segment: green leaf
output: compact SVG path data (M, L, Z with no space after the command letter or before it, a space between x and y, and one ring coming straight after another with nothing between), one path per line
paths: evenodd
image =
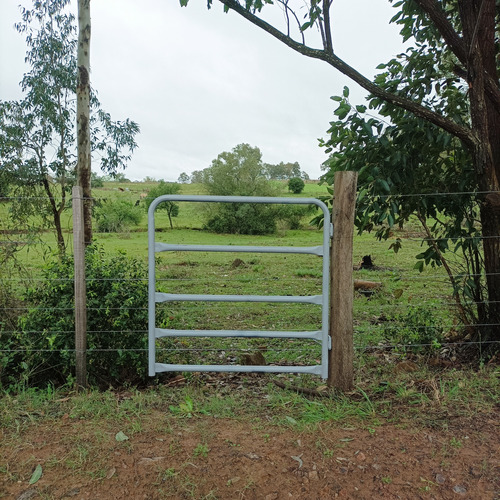
M293 418L289 416L286 416L285 418L290 424L295 425L297 424L297 421Z
M351 109L347 106L341 104L334 113L337 116L342 120L343 119L349 114L350 110Z
M116 435L115 437L116 441L121 442L125 441L129 439L129 437L125 435L122 431L119 431Z
M33 485L34 484L41 478L43 473L42 466L39 464L38 464L35 469L29 481L29 485Z
M423 272L424 268L424 261L419 261L415 264L414 269L415 269L419 271L419 272Z
M344 86L343 91L343 95L346 99L349 95L349 88L346 86Z

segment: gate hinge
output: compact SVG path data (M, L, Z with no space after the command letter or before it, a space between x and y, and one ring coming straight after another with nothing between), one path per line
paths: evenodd
M328 336L328 349L331 350L332 348L332 341L331 336Z
M333 238L334 231L334 227L333 223L330 223L330 238Z

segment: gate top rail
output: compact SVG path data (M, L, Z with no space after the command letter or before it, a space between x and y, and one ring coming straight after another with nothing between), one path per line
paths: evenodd
M329 216L329 211L326 205L320 200L316 198L263 197L241 196L226 196L204 195L162 195L154 200L151 204L148 213L154 212L158 204L167 201L203 202L228 203L257 203L264 204L268 203L275 204L312 204L316 205L322 209L325 215Z
M149 372L150 376L163 371L245 371L314 373L327 378L328 351L330 347L330 339L328 335L329 309L329 251L330 239L333 234L333 225L329 223L330 213L325 203L315 198L298 198L197 195L163 195L152 201L148 211L148 222L149 316ZM241 295L199 295L160 293L155 290L155 253L169 251L239 252L312 254L323 258L322 294L314 296L263 296ZM154 212L160 203L169 201L180 202L231 203L315 205L322 210L325 218L323 230L323 241L321 246L296 247L218 245L185 245L155 242ZM155 328L155 304L161 301L189 301L272 302L287 302L317 304L322 306L322 327L320 331L302 332L244 331L236 330L174 330ZM155 340L167 336L206 336L213 337L224 336L247 337L306 338L321 341L322 361L321 365L303 366L274 366L208 365L180 365L157 363L155 359Z

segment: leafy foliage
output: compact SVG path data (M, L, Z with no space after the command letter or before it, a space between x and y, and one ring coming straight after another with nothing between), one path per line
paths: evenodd
M176 183L168 183L162 180L158 185L150 190L145 200L146 210L148 210L152 202L157 198L164 195L174 195L180 193L180 184ZM172 218L178 216L179 212L179 204L172 201L166 201L158 205L157 209L166 211L168 216L171 229L173 229L173 223Z
M182 184L188 183L190 179L189 175L187 173L183 172L179 175L178 180L178 182Z
M88 369L89 383L97 385L135 383L145 380L147 363L147 310L148 298L146 265L123 254L107 258L102 249L91 245L87 248L86 261L88 319L87 323ZM14 361L5 368L5 374L25 379L28 384L35 383L40 386L51 383L58 384L73 380L75 362L74 347L74 271L72 259L66 257L59 261L50 263L45 267L41 284L27 290L25 298L30 310L19 319L19 328L13 340L16 349L20 350L18 363Z
M304 181L300 178L296 177L290 179L288 183L288 190L295 194L300 194L303 190L305 186L305 185Z
M272 196L275 192L265 175L262 160L262 155L260 150L247 144L240 144L230 152L223 152L213 161L211 167L202 170L202 183L210 195L236 196ZM273 206L264 204L223 203L207 207L207 221L205 227L212 231L219 232L247 234L264 234L273 233L276 229L276 213Z
M469 152L458 139L427 121L407 114L373 96L369 96L369 108L375 109L383 116L390 118L390 123L371 115L366 106L352 106L349 101L349 90L346 86L342 96L331 97L338 105L335 113L337 120L330 123L329 138L321 143L331 155L323 166L327 170L322 179L332 184L334 172L344 170L358 171L358 193L355 224L360 232L374 230L378 239L388 239L395 227L401 227L417 218L424 229L426 250L418 254L415 268L422 271L425 265L445 266L450 279L460 318L467 324L485 321L484 286L481 280L482 259L480 242L481 228L478 223L480 216L480 202L476 192L478 187ZM420 72L427 68L429 82L436 76L426 64L420 68L420 57L412 65L415 83L410 78L408 64L402 64L400 60L412 61L413 51L409 49L410 54L404 54L378 68L387 70L376 78L380 85L393 86L395 81L405 85L405 93L420 92L425 82ZM453 108L457 118L465 121L468 108L462 89L458 87L454 78L449 78L434 88L428 98L435 109L444 113ZM448 252L459 253L462 257L461 264L452 271ZM396 253L403 242L398 239L390 245Z
M55 229L60 252L64 253L65 245L61 225L61 214L67 208L66 197L71 190L75 178L74 171L76 164L76 142L75 138L77 67L76 57L77 41L77 30L74 16L67 11L69 0L51 0L46 2L34 1L33 9L21 8L22 20L15 26L18 32L26 35L28 72L22 77L21 86L24 96L20 101L0 101L0 156L2 160L2 170L8 174L8 181L15 196L11 216L21 224L26 225L32 216L41 217L44 225ZM115 174L119 168L124 168L136 146L135 137L139 130L138 124L128 120L115 122L101 108L97 98L94 93L91 97L91 140L93 151L100 153L101 168L110 174ZM5 174L1 175L0 184L5 184Z
M264 170L265 174L268 179L277 180L287 180L296 177L305 179L309 179L308 173L301 171L300 166L298 162L288 163L281 162L275 165L271 164L264 164Z
M440 348L443 341L443 329L439 325L437 320L431 309L421 306L419 307L410 307L406 313L396 316L384 329L384 335L389 343L399 345L403 351L426 352L431 352Z
M97 232L122 232L127 230L132 225L138 225L141 221L143 217L143 210L139 207L135 206L130 202L123 200L116 200L112 202L108 201L103 202L95 210L95 216L97 223Z

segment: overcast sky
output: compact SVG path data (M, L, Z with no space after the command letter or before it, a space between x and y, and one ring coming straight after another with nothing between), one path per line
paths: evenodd
M137 139L139 145L126 172L127 177L138 181L147 176L175 182L181 172L189 173L209 166L219 153L230 150L241 142L260 147L266 163L296 162L314 179L321 175L320 165L326 158L322 149L318 147L318 138L325 136L336 105L329 96L341 94L344 85L351 87L351 103L362 103L365 92L323 62L309 59L296 53L234 13L225 14L216 0L210 12L206 7L206 0L190 0L188 8L181 8L176 0L92 0L91 80L103 107L116 120L131 119L139 123L141 131ZM395 11L386 0L334 0L332 9L334 46L337 55L369 77L375 75L377 64L387 61L402 50L397 26L387 24ZM12 26L21 19L18 4L29 5L26 0L0 0L0 100L21 99L19 83L26 68L24 64L25 46L23 37Z

